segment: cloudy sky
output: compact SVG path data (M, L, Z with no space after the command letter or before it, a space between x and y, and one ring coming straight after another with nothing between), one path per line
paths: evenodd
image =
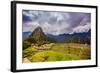
M91 30L91 15L90 13L86 13L72 12L59 12L43 11L27 10L23 10L22 14L23 18L23 32L30 32L34 31L35 28L39 26L42 28L44 33L46 34L50 34L54 35L65 34L63 33L68 34L83 32L87 32L90 28Z

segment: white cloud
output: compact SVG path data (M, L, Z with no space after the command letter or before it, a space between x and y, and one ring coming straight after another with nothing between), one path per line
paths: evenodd
M23 14L27 16L32 17L33 15L27 12L23 11Z
M85 24L87 25L81 25L73 29L73 32L79 33L80 32L88 32L91 27L90 23Z
M30 32L34 31L35 28L39 26L44 30L42 31L46 34L49 34L58 35L62 33L66 33L67 32L63 30L66 29L69 27L69 24L64 24L60 25L56 24L52 25L46 22L44 24L40 24L36 22L26 22L28 23L24 23L23 26L23 32L32 31Z
M29 17L31 20L27 22L24 22L23 20L23 32L29 31L33 32L36 27L40 26L46 34L50 34L57 35L67 33L72 34L70 33L77 32L75 33L82 32L87 32L90 28L91 30L90 26L91 28L90 24L90 20L89 22L90 16L89 18L90 14L82 13L75 13L65 12L67 13L63 12L55 12L39 11L23 11L23 13L24 15ZM81 19L83 20L80 20Z
M36 22L25 22L27 23L23 23L23 32L30 32L28 31L32 32L35 28L39 26L40 25Z

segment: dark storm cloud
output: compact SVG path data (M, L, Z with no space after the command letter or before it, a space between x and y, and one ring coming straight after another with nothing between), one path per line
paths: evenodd
M69 23L71 24L71 27L76 27L80 25L85 25L87 22L90 22L90 14L86 13L77 13L73 12L75 13L71 12L69 13L70 17L69 21L70 19ZM81 24L81 23L82 23L83 24Z
M42 28L45 33L54 34L52 35L57 35L65 33L69 33L80 32L86 32L90 29L91 19L91 15L90 13L86 13L70 12L57 12L41 11L37 11L27 10L23 10L23 32L28 31L32 31L38 26L42 27Z

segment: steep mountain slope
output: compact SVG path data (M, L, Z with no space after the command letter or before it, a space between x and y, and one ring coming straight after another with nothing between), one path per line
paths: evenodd
M38 27L28 36L29 37L24 40L23 41L23 47L24 49L30 46L32 45L30 44L37 44L38 46L48 43L55 42L55 41L47 37L44 33L41 27Z

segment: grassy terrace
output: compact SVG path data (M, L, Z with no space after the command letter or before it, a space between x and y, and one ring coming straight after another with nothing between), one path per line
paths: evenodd
M91 57L91 52L90 47L91 49L90 45L84 44L70 43L52 43L48 44L45 44L40 46L34 45L32 45L32 46L25 49L24 48L23 55L23 63L36 62L42 62L57 61L62 61L75 60L79 60L90 59Z

